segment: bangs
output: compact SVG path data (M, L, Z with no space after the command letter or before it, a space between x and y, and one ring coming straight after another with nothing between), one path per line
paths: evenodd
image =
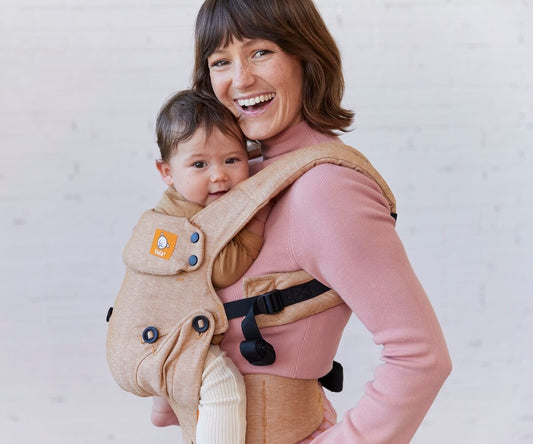
M311 126L326 134L334 134L334 130L346 131L353 119L353 112L342 107L341 102L344 90L344 80L339 49L312 0L204 0L197 15L195 31L195 59L192 80L192 89L216 97L211 81L208 59L217 49L226 47L235 40L257 39L273 42L284 52L300 59L304 70L303 88L303 116Z
M273 31L277 28L271 17L266 17L262 8L255 7L262 2L235 0L218 0L202 10L197 17L196 32L196 40L198 47L202 49L201 57L205 60L217 49L228 45L235 39L239 40L248 39L263 39L272 41L279 44L279 34Z

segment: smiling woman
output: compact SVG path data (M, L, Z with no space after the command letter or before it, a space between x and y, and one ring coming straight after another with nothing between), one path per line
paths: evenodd
M263 329L263 337L276 351L277 360L259 368L240 354L241 319L232 319L220 345L245 376L248 403L247 416L272 442L355 443L409 443L451 369L450 359L441 329L432 307L411 266L395 229L395 219L376 182L357 171L331 164L314 166L277 198L265 225L265 242L257 258L240 281L217 292L223 303L250 297L249 284L255 280L272 283L268 290L286 289L286 277L301 271L337 292L344 303L288 324ZM339 51L312 0L206 0L199 11L196 26L196 52L193 89L214 97L236 116L245 137L260 141L262 159L254 165L253 172L282 159L287 154L309 145L340 142L338 134L349 129L354 114L341 106L344 87ZM336 424L335 413L325 396L308 396L330 370L345 325L353 312L373 336L374 342L382 347L383 365L376 369L374 380L367 384L363 398ZM299 410L297 422L285 395L307 407ZM312 382L305 389L287 390L279 388L296 387L301 381ZM320 406L318 421L308 413L318 402ZM248 428L247 442L255 439ZM290 428L284 427L287 418L291 418Z
M259 0L254 2L236 1L208 1L203 4L197 17L195 36L196 45L195 66L193 74L193 87L199 91L208 91L213 92L212 75L215 75L212 56L217 52L227 50L230 44L241 46L245 44L262 43L266 46L254 47L255 53L247 54L261 59L270 52L279 52L298 61L300 68L293 67L294 71L284 68L285 74L300 81L297 89L301 95L300 110L303 118L311 127L323 133L333 135L336 130L345 131L352 124L353 112L342 107L341 102L344 91L344 81L339 50L312 1L267 1ZM223 57L218 66L226 63ZM298 77L300 69L302 78Z

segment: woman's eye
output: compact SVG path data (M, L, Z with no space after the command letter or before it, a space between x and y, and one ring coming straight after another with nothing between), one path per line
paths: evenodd
M254 56L257 57L262 57L268 54L272 53L272 51L264 49L263 50L259 50L254 53Z
M209 63L209 67L212 68L222 67L228 64L229 62L226 60L216 60Z
M193 167L196 168L200 169L205 167L206 166L206 162L200 161L193 163Z

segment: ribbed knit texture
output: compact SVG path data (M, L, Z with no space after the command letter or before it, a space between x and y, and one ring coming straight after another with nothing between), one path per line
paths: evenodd
M202 383L200 394L198 421L196 433L196 444L244 444L246 433L246 395L243 377L239 372L234 364L218 346L211 346L207 354L206 363L202 376Z
M329 371L345 326L352 314L364 325L381 351L383 363L377 363L373 379L366 384L362 398L354 393L343 394L354 402L337 424L320 433L312 443L352 443L405 444L409 443L450 371L450 359L443 335L432 307L410 264L396 230L389 206L375 182L352 169L327 164L315 167L302 176L276 200L265 226L264 244L259 255L243 278L302 269L337 292L345 303L308 318L290 324L263 329L263 336L276 350L277 360L267 368L254 368L240 356L239 347L242 336L239 319L231 321L221 345L244 375L265 372L276 375L304 379L320 377ZM316 132L303 121L261 145L264 161L254 165L253 173L273 163L283 155L312 144L339 141ZM217 292L222 301L227 302L242 298L242 282Z

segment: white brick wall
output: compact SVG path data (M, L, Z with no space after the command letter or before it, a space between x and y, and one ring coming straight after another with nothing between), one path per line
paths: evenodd
M23 443L177 442L178 431L156 429L149 424L149 403L118 390L107 371L104 350L106 326L103 318L121 283L123 268L119 254L140 212L154 203L162 188L152 164L156 154L152 125L158 108L171 93L188 85L192 59L192 26L200 1L140 0L0 0L0 327L4 356L0 363L3 393L0 405L0 441ZM532 324L532 251L533 35L533 4L527 0L317 0L318 5L342 49L346 78L345 104L356 111L356 130L343 138L367 154L391 184L399 201L398 231L441 320L456 367L414 440L418 443L523 443L533 441ZM338 357L347 367L346 391L332 397L340 413L355 402L380 359L368 335L354 319L347 329Z

